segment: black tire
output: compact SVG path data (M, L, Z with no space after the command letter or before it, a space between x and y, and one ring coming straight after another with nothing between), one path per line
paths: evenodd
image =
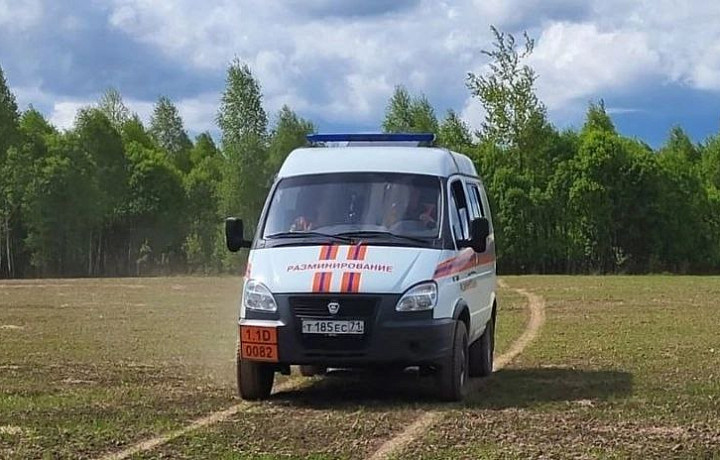
M486 377L491 376L493 369L495 338L494 334L495 326L495 322L494 317L489 320L481 337L472 344L469 351L470 373L470 377Z
M299 365L301 376L309 377L319 375L325 375L327 372L327 367L318 365Z
M268 398L272 389L274 379L275 369L273 365L242 360L237 358L237 376L238 392L240 397L245 400L259 400Z
M455 328L452 352L443 362L439 363L439 368L436 375L439 397L446 401L461 401L466 396L468 389L469 360L467 327L462 321L458 321Z

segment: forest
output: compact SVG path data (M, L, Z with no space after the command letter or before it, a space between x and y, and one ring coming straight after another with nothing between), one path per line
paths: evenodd
M181 274L240 273L244 259L225 251L222 224L226 215L244 218L248 235L256 223L274 175L291 149L305 145L305 135L316 131L315 125L286 106L270 117L263 106L261 84L246 64L236 58L229 65L216 119L220 135L216 140L207 132L190 139L174 101L160 96L147 126L127 108L118 90L108 89L96 103L78 111L72 129L58 130L33 106L21 111L0 67L0 278L131 276ZM468 155L476 164L490 196L496 234L499 273L720 273L720 133L695 144L680 126L672 127L663 146L653 149L641 140L619 134L602 100L590 102L581 128L560 130L549 121L546 108L535 93L536 72L525 63L535 44L526 34L520 39L494 29L495 42L483 52L490 62L483 73L464 76L468 92L482 103L487 117L480 128L473 132L452 109L439 116L424 94L412 94L400 83L386 105L383 132L434 132L437 136L436 144Z

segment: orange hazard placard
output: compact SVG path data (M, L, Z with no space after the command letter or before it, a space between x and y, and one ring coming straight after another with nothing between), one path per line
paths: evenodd
M278 362L278 356L277 345L266 345L242 342L241 347L241 358L253 361L259 361Z
M241 358L256 361L278 362L277 331L275 327L240 326Z

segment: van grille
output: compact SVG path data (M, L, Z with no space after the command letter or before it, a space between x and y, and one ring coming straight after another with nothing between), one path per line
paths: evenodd
M344 297L340 296L336 297L324 296L325 297L296 296L289 299L290 306L294 316L299 317L326 318L340 318L369 319L374 317L378 299L373 297ZM334 315L329 312L328 304L332 302L337 302L340 306L339 311Z

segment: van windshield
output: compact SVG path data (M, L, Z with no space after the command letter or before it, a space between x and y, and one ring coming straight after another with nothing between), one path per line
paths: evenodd
M369 173L357 173L327 174L292 177L281 180L275 191L268 209L263 238L270 238L306 234L345 235L357 234L397 236L426 239L439 237L441 200L441 183L438 177L423 175L388 173Z

